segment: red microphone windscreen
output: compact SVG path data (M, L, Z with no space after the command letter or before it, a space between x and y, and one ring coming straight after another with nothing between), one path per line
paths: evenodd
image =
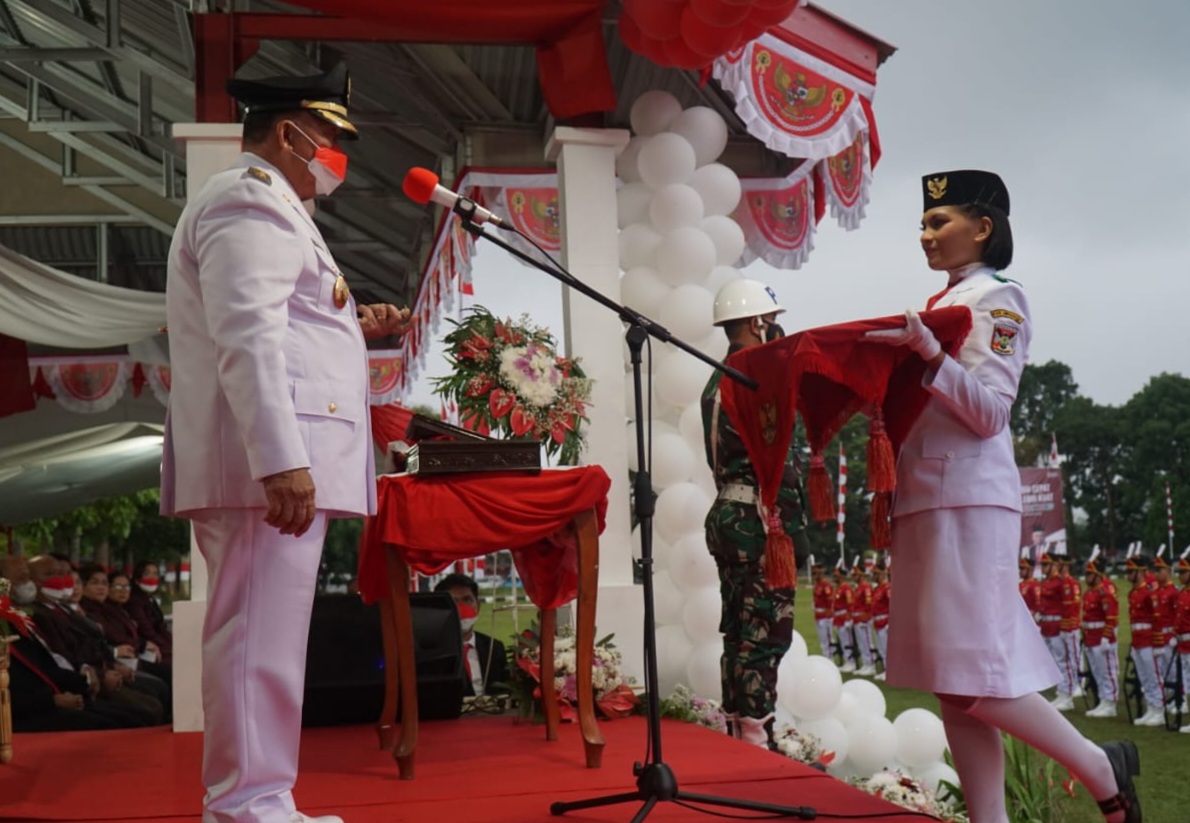
M413 167L406 175L403 182L403 190L407 197L419 204L425 204L429 202L435 188L439 183L439 177L430 170L419 167Z

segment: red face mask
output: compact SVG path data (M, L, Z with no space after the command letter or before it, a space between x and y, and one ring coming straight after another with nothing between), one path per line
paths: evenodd
M156 587L159 583L159 578L155 576L146 576L141 578L140 583L143 586L147 586Z
M307 162L308 168L315 179L315 190L317 194L325 196L330 194L345 180L348 160L347 155L337 148L332 147L320 146L294 123L290 122L294 129L315 147L314 155Z

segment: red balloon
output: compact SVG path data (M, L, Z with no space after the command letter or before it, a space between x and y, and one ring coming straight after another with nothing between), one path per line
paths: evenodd
M623 8L626 14L632 17L644 36L658 40L667 40L678 37L681 14L687 4L683 2L674 2L670 0L625 0Z
M626 13L621 13L618 26L620 38L627 48L635 53L647 56L644 45L644 37L634 19Z
M662 47L665 57L665 65L683 69L694 70L700 69L710 64L711 59L694 51L680 36L671 40L663 41Z
M783 7L789 7L790 11L797 5L797 0L753 0L754 7L764 9L775 9Z
M790 16L797 5L797 0L784 0L782 5L769 8L763 8L758 5L754 7L745 22L746 29L751 32L751 26L759 26L765 29L782 23Z
M709 25L720 27L735 27L742 23L750 12L752 0L747 0L743 3L730 0L690 0L689 7L700 20Z
M712 60L727 52L736 45L741 35L741 26L723 27L710 25L700 19L691 6L687 7L682 15L680 23L681 37L692 51Z

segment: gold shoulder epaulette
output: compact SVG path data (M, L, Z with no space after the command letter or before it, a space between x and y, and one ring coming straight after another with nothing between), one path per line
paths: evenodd
M255 179L267 185L271 185L271 176L265 171L257 167L248 167L241 176L241 179L248 178Z

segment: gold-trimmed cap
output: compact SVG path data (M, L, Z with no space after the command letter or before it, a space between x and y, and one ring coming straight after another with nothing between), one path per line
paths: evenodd
M1003 180L992 172L977 170L952 170L925 175L922 179L923 201L923 212L940 206L977 204L999 208L1008 216L1010 209L1009 195Z
M297 110L305 110L320 117L340 129L344 139L358 139L358 129L348 118L351 89L350 77L346 64L341 62L325 73L308 76L282 76L257 79L231 79L226 84L226 91L245 107L245 112L275 112Z

